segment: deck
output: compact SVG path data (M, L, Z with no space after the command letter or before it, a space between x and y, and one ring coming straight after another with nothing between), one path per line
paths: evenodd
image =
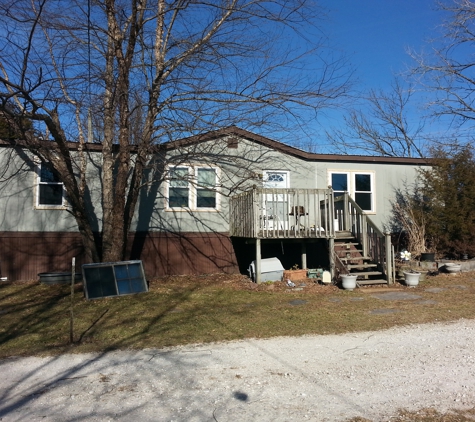
M346 192L335 199L333 189L280 189L254 188L230 198L230 236L256 239L256 273L260 273L261 240L270 239L302 239L302 268L306 268L306 256L304 239L327 239L330 265L332 277L353 272L354 267L377 267L389 284L394 280L394 256L389 233L383 233ZM361 247L360 256L350 258L338 257L336 243L352 238ZM352 265L351 260L366 260L366 264Z
M335 217L333 191L329 189L271 189L257 188L245 192L231 198L230 229L230 236L260 239L309 238L333 238L338 227Z

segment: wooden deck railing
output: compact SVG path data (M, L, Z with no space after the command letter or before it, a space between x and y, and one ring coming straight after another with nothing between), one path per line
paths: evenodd
M378 263L379 267L378 270L382 272L390 285L393 281L394 261L394 256L392 251L390 234L384 234L372 221L349 195L346 193L334 199L335 209L335 217L338 221L339 230L349 231L357 240L362 246L362 254L366 257L370 257L373 262Z
M230 198L230 236L256 238L329 238L335 236L333 197L333 191L329 189L279 189L255 188Z

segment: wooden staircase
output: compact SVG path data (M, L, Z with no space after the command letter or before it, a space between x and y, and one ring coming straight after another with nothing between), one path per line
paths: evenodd
M358 276L357 281L357 285L367 285L388 284L388 280L384 276L380 263L374 261L371 256L365 256L362 246L352 234L352 232L337 232L334 245L334 254L336 270L341 274L355 274Z

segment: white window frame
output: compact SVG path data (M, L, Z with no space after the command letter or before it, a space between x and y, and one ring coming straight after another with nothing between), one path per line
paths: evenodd
M58 210L62 210L67 208L66 199L66 191L63 182L41 182L41 166L46 163L36 160L35 163L35 209L45 210L50 209ZM56 185L62 187L62 200L61 204L40 204L40 185Z
M332 174L346 174L348 179L348 192L350 197L355 200L356 195L354 194L359 193L356 189L356 175L370 175L371 191L364 191L371 194L371 210L362 210L367 214L376 214L376 201L375 178L375 171L343 170L334 169L336 170L328 170L328 185L331 186L332 184Z
M184 165L168 166L167 170L168 175L166 181L166 193L165 197L166 201L166 210L171 211L186 211L190 210L197 211L213 212L220 211L221 207L221 200L219 180L221 179L221 175L220 168L215 166L197 165L182 164ZM170 176L171 170L176 168L184 168L188 169L188 174L189 178L188 185L188 206L184 207L171 207L169 203L170 183L171 179ZM198 191L206 188L198 186L198 173L199 169L211 169L215 171L216 177L216 183L214 188L209 190L215 191L216 196L216 202L215 207L197 207Z

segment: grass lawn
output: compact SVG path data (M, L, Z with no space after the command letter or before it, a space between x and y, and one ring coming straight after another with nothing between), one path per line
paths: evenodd
M385 329L397 325L475 318L475 273L465 273L456 275L441 275L429 277L416 288L408 288L398 283L392 286L364 287L352 292L341 290L334 286L322 286L308 279L303 287L289 288L283 283L269 283L256 285L243 276L218 275L169 277L150 281L149 293L88 301L84 297L81 283L77 285L74 300L74 343L70 345L70 287L65 285L41 285L37 283L0 284L0 358L12 356L57 354L67 352L84 352L151 347L158 348L194 343L214 342L238 339L311 334L324 334ZM418 296L409 300L383 300L377 294L402 291Z

